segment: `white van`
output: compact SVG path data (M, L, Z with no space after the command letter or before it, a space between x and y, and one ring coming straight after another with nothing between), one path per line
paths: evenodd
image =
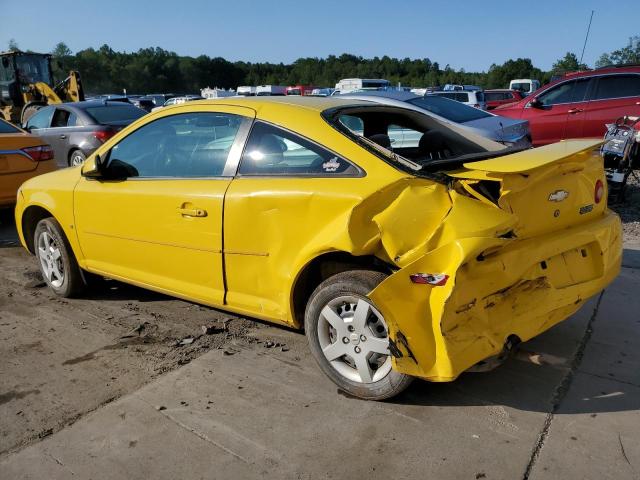
M482 110L486 110L487 106L484 95L484 92L480 90L450 90L446 91L436 91L427 94L430 95L436 95L451 99Z
M533 79L515 79L510 81L509 88L511 90L517 90L521 91L526 97L540 88L540 81Z
M286 86L269 85L261 85L256 87L256 96L284 96L286 93Z
M360 90L375 89L387 88L391 86L391 84L388 80L382 79L371 79L351 78L343 79L338 82L335 87L336 92L341 93L346 93Z

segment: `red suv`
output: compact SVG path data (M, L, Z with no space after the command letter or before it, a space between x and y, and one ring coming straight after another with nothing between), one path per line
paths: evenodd
M523 93L517 90L503 89L492 89L488 90L485 90L485 99L488 111L500 106L512 104L521 100L526 96Z
M539 146L571 138L602 137L606 130L605 124L614 122L617 118L627 115L640 116L640 65L634 66L608 67L590 71L572 73L541 88L526 98L516 103L495 109L493 113L513 118L529 120L533 146Z

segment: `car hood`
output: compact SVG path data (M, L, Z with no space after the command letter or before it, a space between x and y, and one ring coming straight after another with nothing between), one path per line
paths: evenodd
M523 137L529 135L529 122L526 120L522 120L499 116L492 116L463 123L464 126L472 128L489 136L493 139L499 141L503 141L514 142Z

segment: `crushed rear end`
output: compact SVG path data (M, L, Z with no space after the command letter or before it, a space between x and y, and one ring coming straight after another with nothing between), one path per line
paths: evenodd
M621 262L622 236L619 217L606 208L606 181L596 141L568 141L497 158L464 164L464 168L446 174L451 178L448 192L451 202L448 214L426 244L423 253L399 260L400 268L369 294L388 321L394 356L394 367L399 371L434 381L449 381L482 360L500 353L513 336L524 342L572 315L586 300L606 287L618 274ZM429 278L428 282L414 283L416 278Z

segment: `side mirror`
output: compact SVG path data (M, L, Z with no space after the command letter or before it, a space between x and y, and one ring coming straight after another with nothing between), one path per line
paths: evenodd
M529 106L533 108L542 108L544 105L539 99L535 98L529 102Z
M102 160L99 155L94 155L85 160L81 168L81 172L82 176L89 178L98 178L102 177L103 173L103 167Z

